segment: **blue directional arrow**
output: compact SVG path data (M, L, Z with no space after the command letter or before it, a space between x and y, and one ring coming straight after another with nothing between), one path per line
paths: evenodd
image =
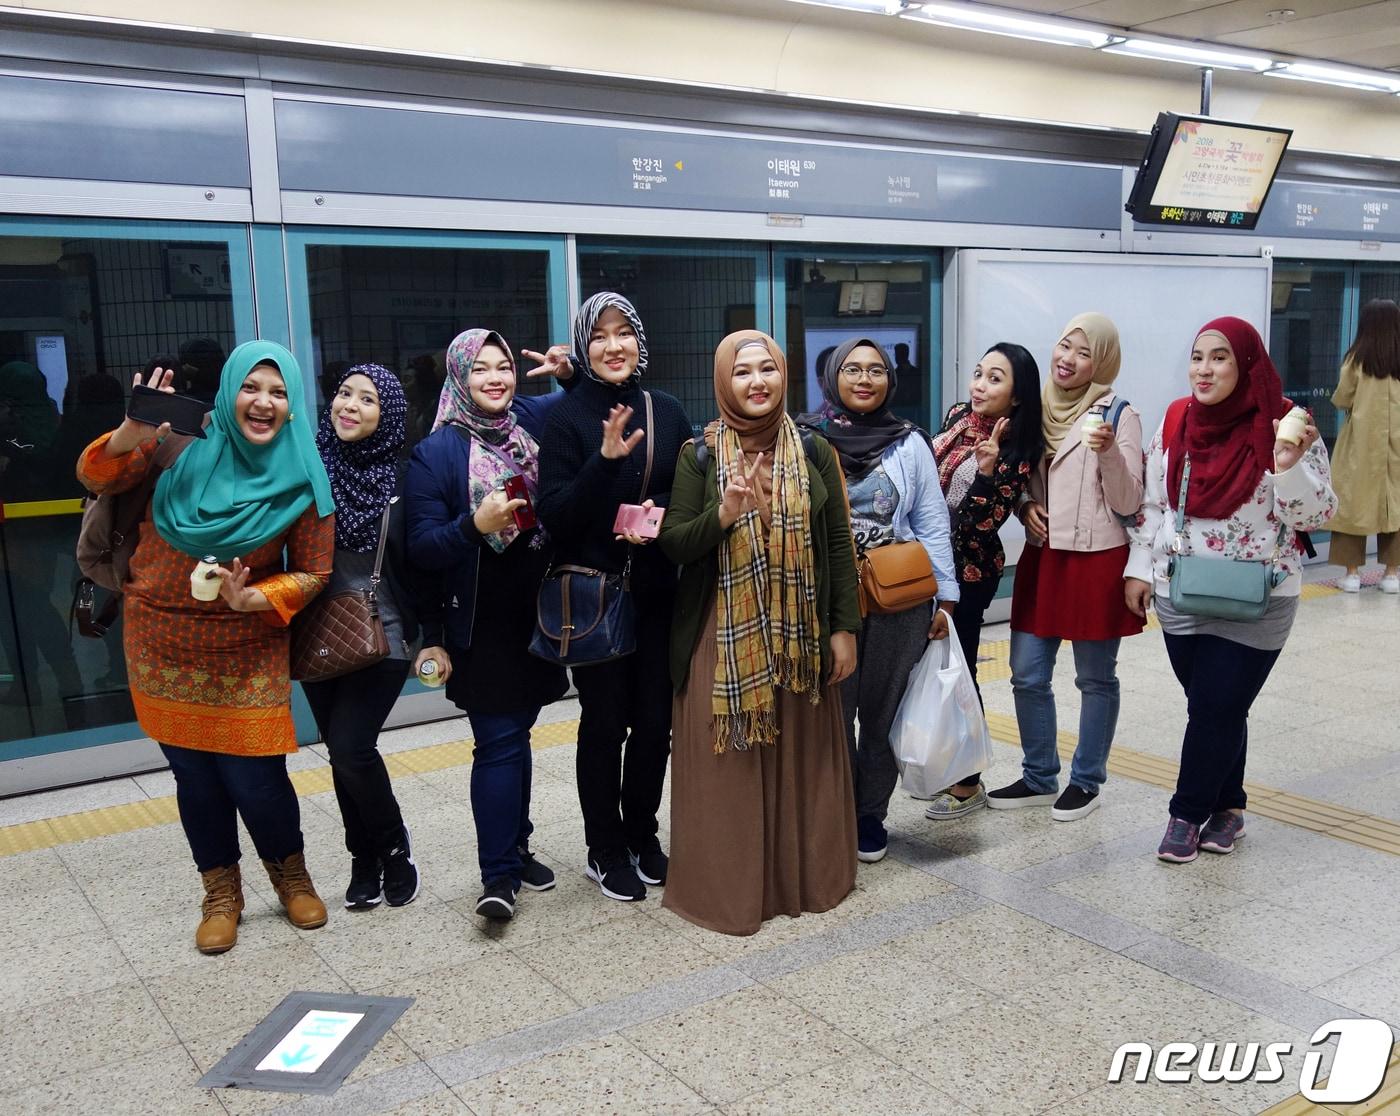
M310 1045L304 1043L294 1055L284 1051L280 1056L282 1062L285 1067L293 1067L307 1061L312 1060L315 1056Z

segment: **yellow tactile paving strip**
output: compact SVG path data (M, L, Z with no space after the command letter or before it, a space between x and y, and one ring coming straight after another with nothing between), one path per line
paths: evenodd
M91 839L178 821L178 811L174 795L103 808L0 828L0 857ZM384 757L391 777L437 771L470 764L472 756L472 741L467 739L390 754ZM578 721L565 721L536 727L532 732L531 747L537 750L575 742ZM298 794L304 796L332 790L331 770L327 766L292 772L290 777Z
M1394 1116L1400 1112L1400 1050L1396 1050L1392 1056L1383 1082L1378 1092L1366 1102L1334 1106L1321 1104L1305 1099L1300 1093L1266 1110L1259 1116L1302 1116L1313 1113L1334 1113L1346 1116Z
M173 795L0 828L0 857L175 822L179 816ZM1257 784L1247 784L1251 812L1368 848L1400 856L1400 823ZM470 764L473 743L467 739L385 755L391 777L419 774ZM1109 773L1168 789L1175 787L1178 765L1174 761L1114 745L1108 764ZM979 648L979 679L987 682L1009 678L1009 641L998 641ZM576 739L577 721L565 721L537 727L532 734L532 746L536 750L571 743ZM330 767L320 767L293 772L290 777L299 795L309 795L332 790ZM987 718L994 738L1013 744L1020 744L1014 716L992 713ZM1058 749L1065 758L1072 756L1078 738L1062 730L1058 735ZM1304 585L1303 599L1332 595L1340 591L1326 586Z

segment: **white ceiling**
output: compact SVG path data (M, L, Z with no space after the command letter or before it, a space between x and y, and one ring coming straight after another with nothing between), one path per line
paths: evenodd
M1018 0L998 6L1083 20L1148 34L1198 40L1334 61L1378 69L1400 69L1400 0L1204 0Z

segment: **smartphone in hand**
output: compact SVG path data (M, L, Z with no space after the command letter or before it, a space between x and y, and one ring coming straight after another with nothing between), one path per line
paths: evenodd
M133 388L131 398L127 408L127 416L136 421L156 426L169 421L173 432L200 438L206 437L203 427L205 414L210 408L200 400L139 385Z
M515 524L519 531L527 531L535 527L538 522L531 503L525 478L519 474L506 478L504 485L505 494L509 500L521 499L525 501L524 506L515 509L513 513Z
M615 534L634 534L642 538L653 539L658 537L666 509L659 507L646 508L640 505L623 504L619 506L613 529Z

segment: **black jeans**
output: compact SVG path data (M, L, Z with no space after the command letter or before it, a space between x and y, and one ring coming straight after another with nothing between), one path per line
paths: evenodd
M240 814L261 859L278 862L304 849L303 837L299 827L299 803L287 773L285 755L261 756L229 755L161 744L176 781L179 815L199 871L237 864L241 857L236 819Z
M353 857L372 857L390 849L403 838L403 820L384 761L377 750L378 735L402 689L410 666L406 659L386 659L364 669L334 679L306 684L303 688L330 757L334 788L344 823L347 848Z
M1000 575L974 582L959 582L960 596L953 613L953 620L961 649L970 671L980 702L981 698L978 674L977 658L981 632L986 611L996 596L1000 581ZM979 772L955 785L965 789L975 789L980 781L981 773Z
M1253 701L1257 697L1281 651L1258 650L1216 635L1164 635L1171 665L1186 694L1188 709L1177 788L1169 804L1170 815L1198 825L1205 823L1213 813L1245 807L1244 774L1247 750L1247 716Z
M571 670L581 707L576 760L577 783L590 857L644 850L653 845L670 748L672 688L669 670L671 595L639 596L636 602L636 651L621 659Z

